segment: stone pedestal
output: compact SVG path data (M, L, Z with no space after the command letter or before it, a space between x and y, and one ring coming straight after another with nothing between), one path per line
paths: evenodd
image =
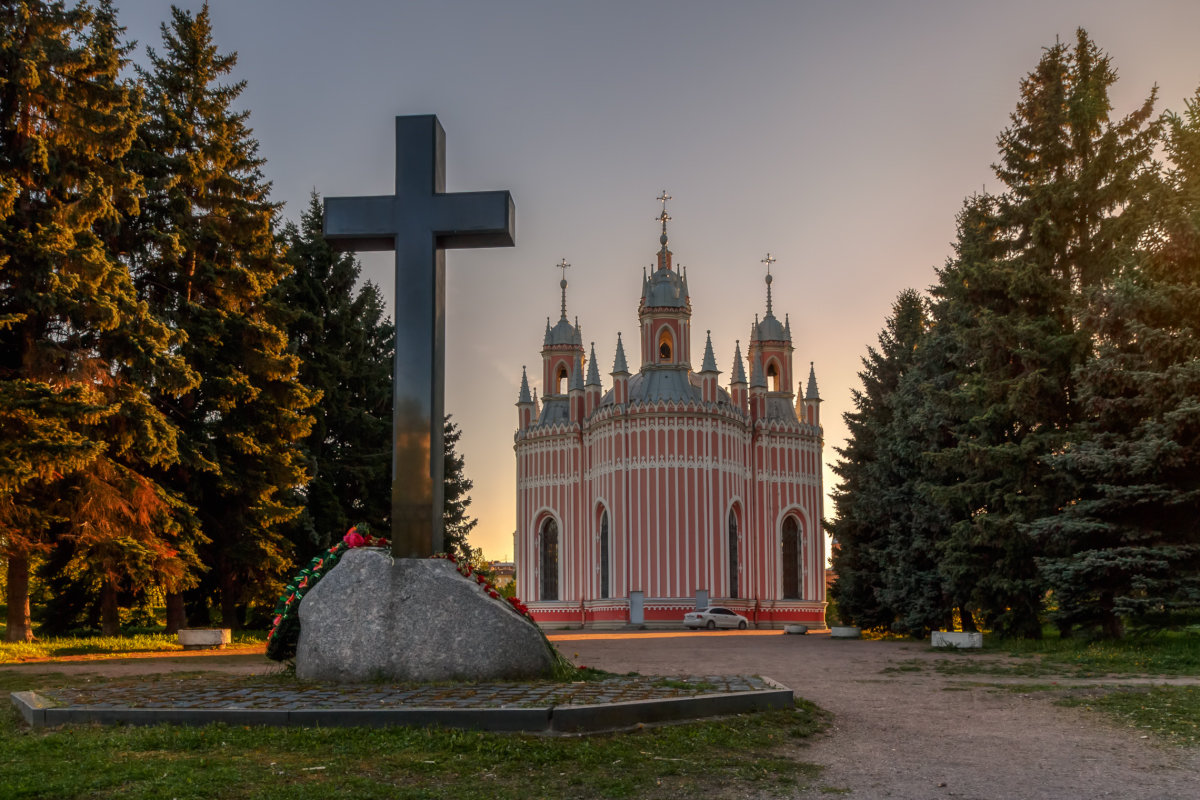
M953 647L961 649L975 649L982 648L983 640L983 634L978 632L935 631L931 632L931 647Z
M212 649L223 649L231 643L231 629L180 629L177 633L178 641L185 650Z
M445 559L394 559L384 550L361 548L350 550L302 599L299 611L301 630L296 659L298 679L357 683L374 680L415 681L522 679L548 676L554 663L548 644L533 624L513 610L506 601L492 598L473 580L465 578Z
M861 629L856 626L835 626L830 627L831 634L831 638L838 639L857 639L861 638Z

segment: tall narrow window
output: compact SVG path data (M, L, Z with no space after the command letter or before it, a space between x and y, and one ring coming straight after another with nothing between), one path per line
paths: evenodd
M729 598L735 598L739 597L738 572L738 523L735 511L731 509L728 520L728 550L729 572Z
M780 391L779 376L779 372L777 364L773 361L768 364L767 371L767 377L769 386L771 391L776 392Z
M673 343L671 334L669 329L664 329L660 335L659 340L659 351L660 363L667 363L672 361Z
M568 379L568 373L565 366L560 366L557 374L555 387L555 394L560 395L565 393Z
M553 518L547 518L542 527L540 540L541 554L541 600L558 600L558 524Z
M800 538L800 528L798 520L792 516L785 518L782 529L782 547L783 595L785 599L801 599L800 582L800 558L801 553Z
M606 598L610 597L609 578L610 571L609 560L609 524L607 510L603 510L600 525L600 598Z

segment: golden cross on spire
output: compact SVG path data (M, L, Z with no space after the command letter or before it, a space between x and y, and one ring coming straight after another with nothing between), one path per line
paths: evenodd
M572 265L565 261L564 257L555 267L563 270L563 278L565 281L565 270Z
M671 218L666 210L666 203L673 198L664 189L659 197L655 198L662 203L662 210L657 219L662 223L664 235L666 230L666 222L670 220Z
M770 270L771 264L776 262L778 260L772 256L770 252L767 252L766 257L759 262L767 264L767 274L770 275Z

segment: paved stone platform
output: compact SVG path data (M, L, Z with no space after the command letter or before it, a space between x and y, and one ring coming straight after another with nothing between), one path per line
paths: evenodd
M687 676L683 677L615 676L601 680L569 683L552 682L397 685L379 683L350 685L301 684L280 680L271 681L168 679L130 685L83 687L12 693L12 700L31 727L43 727L77 723L128 724L197 724L358 726L423 725L486 730L574 733L614 730L647 723L675 721L793 706L792 691L768 678L745 676Z

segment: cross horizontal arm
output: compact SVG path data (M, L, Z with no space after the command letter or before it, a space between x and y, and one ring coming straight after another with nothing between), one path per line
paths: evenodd
M433 231L439 248L452 249L513 246L515 242L515 206L509 191L494 191L490 192L469 192L434 195Z
M336 250L377 251L395 249L397 236L396 213L397 198L393 196L325 197L324 204L324 236Z

